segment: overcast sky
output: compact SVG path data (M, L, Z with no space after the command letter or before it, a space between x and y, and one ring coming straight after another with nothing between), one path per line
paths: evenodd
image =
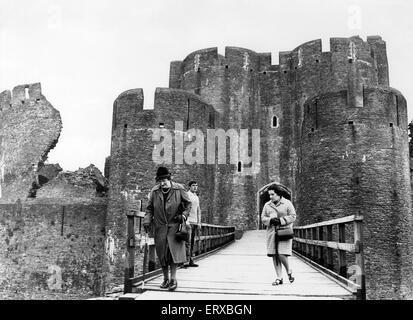
M153 0L149 1L125 0L60 0L0 0L0 92L20 84L41 82L43 94L62 115L63 127L58 144L49 154L49 163L59 163L64 170L75 170L93 163L103 171L105 158L110 152L112 105L117 96L123 91L134 88L144 88L145 108L153 106L154 87L168 87L169 62L175 60L182 60L191 52L202 48L217 47L219 52L223 55L225 46L239 46L259 52L272 52L272 64L278 64L278 52L291 50L305 42L316 39L322 39L323 51L329 51L329 38L359 35L365 40L368 35L381 35L386 42L390 73L390 85L403 93L408 102L409 120L413 117L413 87L410 83L413 75L412 57L413 47L413 5L411 1L393 0L365 0L361 1L333 0L278 1L274 0Z

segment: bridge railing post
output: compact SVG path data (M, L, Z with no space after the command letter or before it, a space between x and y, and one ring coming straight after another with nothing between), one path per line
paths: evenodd
M334 268L333 253L333 249L328 247L327 250L327 260L326 267L331 270L335 269ZM333 225L328 225L326 226L327 230L327 241L333 241Z
M318 249L318 256L319 264L323 266L325 265L324 256L324 248L321 246L319 246ZM324 241L324 228L325 227L322 226L318 227L318 240Z
M339 274L344 277L347 277L347 271L346 252L343 250L338 250L339 271ZM339 239L339 243L344 243L346 242L345 225L344 223L338 225Z
M311 247L310 244L306 243L305 248L305 254L307 258L310 258L311 254L310 256L310 251ZM305 239L310 239L310 230L308 229L303 230L305 231Z
M366 291L365 276L364 257L363 240L362 242L363 236L363 227L362 229L363 217L357 214L354 223L354 241L356 246L355 255L355 262L358 267L357 274L357 282L361 288L357 292L357 299L364 300L366 299Z
M312 260L317 261L318 261L318 250L317 246L313 244L312 247ZM315 227L311 229L311 239L313 240L317 240L317 228Z

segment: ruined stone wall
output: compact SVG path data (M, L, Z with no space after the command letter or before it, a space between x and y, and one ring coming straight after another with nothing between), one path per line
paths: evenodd
M105 240L105 224L106 204L104 200L85 203L70 201L68 198L66 203L61 200L34 200L12 204L0 204L0 299L83 299L103 294L103 275L102 271Z
M0 259L0 299L77 299L101 295L103 291L103 256L105 252L105 223L107 200L105 196L107 189L107 182L97 168L92 165L74 172L66 172L58 165L43 164L50 150L56 145L62 126L60 115L42 94L40 83L16 86L12 92L6 90L0 94Z
M304 104L305 114L302 134L300 166L299 174L301 183L298 191L299 217L300 225L361 213L364 217L364 246L367 292L368 298L377 299L390 298L394 299L409 298L412 294L411 284L413 279L411 259L413 244L412 240L411 193L407 134L407 113L406 102L402 95L394 89L379 87L364 87L364 93L359 99L364 103L360 108L350 104L350 98L347 90L322 94Z
M48 152L55 146L59 137L62 126L59 112L48 102L41 92L40 82L35 84L21 85L14 88L12 92L6 91L0 93L0 167L1 173L0 188L0 201L5 202L14 201L19 198L24 199L28 197L31 193L32 185L37 183L37 169L42 166L47 157Z

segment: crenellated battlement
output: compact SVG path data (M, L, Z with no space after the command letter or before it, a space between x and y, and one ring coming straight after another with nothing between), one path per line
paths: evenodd
M5 111L15 106L23 105L26 103L34 103L43 99L44 99L41 90L41 83L34 83L32 84L25 84L19 85L13 88L12 91L6 90L0 93L0 110Z
M209 118L209 114L215 114L214 108L205 101L201 96L185 90L170 88L161 88L157 87L155 91L154 104L154 109L143 109L144 97L143 89L140 88L128 90L120 94L114 103L113 129L117 128L119 123L125 124L129 127L155 128L160 126L164 127L173 128L176 121L182 121L188 126L194 123L194 119L201 117Z
M303 106L304 111L303 124L303 134L317 134L318 131L325 129L331 126L349 126L358 125L380 127L387 127L389 130L396 129L403 131L407 129L407 109L406 100L400 91L390 87L374 86L364 86L360 98L363 103L363 108L353 108L351 105L351 98L349 95L349 90L342 89L337 91L325 92L319 95L309 97L305 102Z

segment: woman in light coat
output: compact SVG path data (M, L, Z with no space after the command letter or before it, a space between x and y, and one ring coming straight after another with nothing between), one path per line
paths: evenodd
M273 283L273 285L279 285L283 283L282 272L282 265L284 265L290 282L294 282L294 277L292 277L292 271L289 264L288 257L292 255L292 239L286 240L281 240L277 242L277 251L275 245L275 237L277 229L282 229L293 228L293 223L296 218L296 213L294 207L290 201L282 197L282 191L275 185L271 185L267 191L271 199L264 205L261 217L262 222L267 228L267 255L273 258L273 262L277 276L277 278Z

